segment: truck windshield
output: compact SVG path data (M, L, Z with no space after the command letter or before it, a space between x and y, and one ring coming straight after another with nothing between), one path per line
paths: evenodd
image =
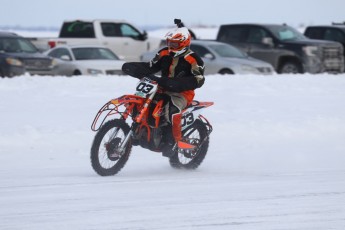
M74 48L72 49L73 55L74 55L76 60L119 60L119 58L110 50L106 48L88 47L86 48Z
M65 22L62 27L60 33L59 37L62 38L95 38L95 33L92 22L74 21L72 22Z
M37 48L29 41L24 38L0 38L0 52L17 53L34 53L38 52Z
M306 38L303 34L291 27L283 25L273 25L268 27L268 28L276 37L276 38L282 41L288 40L293 41L294 41L306 40Z

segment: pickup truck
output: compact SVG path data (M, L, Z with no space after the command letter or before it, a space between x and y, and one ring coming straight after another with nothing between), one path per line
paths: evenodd
M44 51L61 44L64 45L102 45L107 47L110 49L122 59L126 61L139 61L142 53L156 49L159 46L161 39L157 38L148 38L146 31L142 32L132 25L124 21L104 20L92 20L88 21L74 20L72 21L67 21L63 22L58 38L29 38L31 41L39 50Z
M304 34L307 37L312 39L325 40L333 41L338 42L342 44L344 51L345 49L345 23L332 23L332 25L315 25L306 27ZM345 56L345 51L344 54Z
M276 24L229 24L227 25L221 25L218 32L216 40L234 45L253 57L267 62L273 65L273 66L278 73L319 73L323 72L338 73L344 72L344 61L343 48L341 44L337 42L310 39L306 37L301 33L289 26L284 24L280 25Z

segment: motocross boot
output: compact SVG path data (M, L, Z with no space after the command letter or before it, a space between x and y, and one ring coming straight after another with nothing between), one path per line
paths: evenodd
M163 129L164 139L164 144L162 148L162 155L166 157L170 157L174 155L176 147L176 143L173 137L171 127L172 126L168 125Z

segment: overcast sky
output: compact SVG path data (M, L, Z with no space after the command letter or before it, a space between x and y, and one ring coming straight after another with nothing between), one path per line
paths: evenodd
M292 0L288 1L278 0L204 0L188 0L184 1L178 0L168 1L158 0L65 0L57 0L53 1L49 0L14 0L8 1L4 0L0 0L1 4L0 22L0 26L12 26L35 27L39 26L56 27L60 27L63 20L70 19L95 19L99 18L108 19L124 19L138 26L155 25L172 25L174 18L180 18L189 26L197 24L214 25L219 25L225 23L254 22L265 23L286 23L292 26L315 24L329 24L334 21L339 22L345 21L345 0Z

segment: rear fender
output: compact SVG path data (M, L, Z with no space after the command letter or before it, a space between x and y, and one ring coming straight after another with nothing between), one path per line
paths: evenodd
M201 110L208 107L213 105L215 103L211 102L205 102L193 101L186 109L182 111L181 126L183 131L185 129L194 123L197 119L201 120L205 120L207 121L201 114Z

